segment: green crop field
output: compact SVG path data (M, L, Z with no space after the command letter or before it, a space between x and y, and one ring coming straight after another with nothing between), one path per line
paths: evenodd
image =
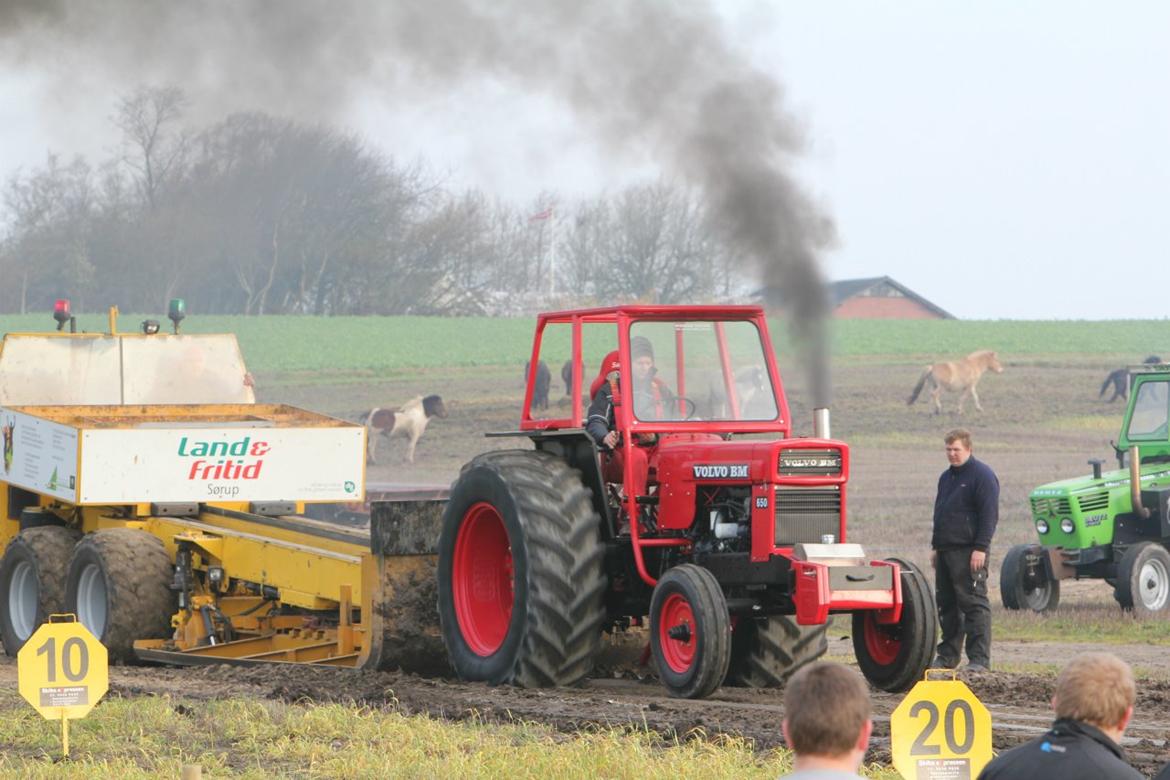
M191 316L183 324L184 332L233 332L237 335L249 367L262 373L340 372L347 373L381 373L450 366L520 366L528 358L535 318L457 318L399 316L391 317ZM986 348L997 350L1006 363L1060 356L1102 357L1135 362L1149 354L1170 353L1170 320L1122 321L1031 321L843 320L830 323L830 348L834 358L869 357L943 359ZM0 332L49 330L54 324L48 314L0 315ZM776 349L782 355L796 354L783 321L770 322ZM108 325L106 314L77 314L78 330L103 331ZM555 354L568 354L568 330L550 334ZM146 315L122 314L118 323L122 330L135 330ZM598 360L605 351L603 344L589 344L587 360ZM150 315L168 325L163 316Z

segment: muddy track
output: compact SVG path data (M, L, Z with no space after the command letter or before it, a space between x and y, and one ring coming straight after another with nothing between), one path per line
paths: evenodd
M109 695L130 698L166 695L189 702L237 697L273 700L296 704L337 703L383 708L455 721L538 722L566 733L602 728L651 729L670 741L696 735L728 735L750 739L759 751L782 745L779 724L783 716L783 690L723 688L704 701L671 699L643 666L609 670L610 677L596 677L577 688L528 690L389 672L376 673L282 665L268 668L217 666L194 668L112 667ZM992 673L962 677L993 714L993 747L999 752L1032 738L1046 730L1052 718L1048 707L1053 677L1033 674ZM1135 718L1125 738L1130 760L1142 771L1151 775L1170 760L1170 707L1170 680L1143 680L1140 686ZM875 734L867 760L889 763L889 716L902 697L875 692ZM8 658L0 666L0 679L15 678L15 665Z

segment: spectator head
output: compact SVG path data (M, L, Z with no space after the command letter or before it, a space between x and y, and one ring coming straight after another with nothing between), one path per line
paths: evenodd
M944 438L948 460L952 466L963 466L971 455L971 436L968 430L959 428L949 431Z
M654 353L652 343L645 336L636 336L631 339L630 345L631 361L636 375L641 378L646 377L654 366Z
M1084 722L1104 730L1124 731L1131 715L1136 696L1136 686L1131 670L1127 663L1111 653L1103 652L1087 652L1079 655L1066 665L1058 676L1052 703L1056 717Z
M819 662L802 668L788 682L785 690L783 730L787 742L796 754L798 763L805 758L811 757L839 762L850 771L854 771L864 756L872 728L870 696L866 684L856 671L836 663Z

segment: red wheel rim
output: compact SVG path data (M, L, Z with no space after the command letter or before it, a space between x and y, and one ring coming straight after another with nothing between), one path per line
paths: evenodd
M897 625L884 626L877 623L872 613L866 613L864 621L864 630L863 634L866 650L871 659L880 665L885 666L891 665L896 661L902 645Z
M514 602L513 561L507 535L501 515L492 504L481 502L470 507L465 514L455 540L452 575L452 586L455 614L462 637L472 651L481 656L489 656L499 650L507 634Z
M692 608L688 600L680 594L669 594L663 603L659 613L658 632L659 644L664 662L674 673L684 673L690 669L695 659L698 633ZM686 637L671 636L671 629L686 628Z

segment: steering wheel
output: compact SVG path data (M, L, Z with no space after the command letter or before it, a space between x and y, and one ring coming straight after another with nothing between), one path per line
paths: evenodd
M677 404L682 401L686 406L681 420L691 420L697 411L697 405L695 401L687 397L681 396L676 396L671 403Z

